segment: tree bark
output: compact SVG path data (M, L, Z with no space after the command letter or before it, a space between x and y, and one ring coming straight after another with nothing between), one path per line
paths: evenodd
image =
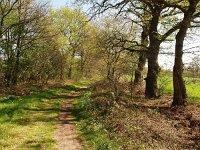
M157 80L160 69L159 65L158 64L158 56L161 42L159 38L159 35L157 29L159 23L159 19L162 8L161 8L158 6L156 6L152 11L152 18L150 23L149 32L149 38L150 44L148 48L148 71L146 81L145 97L150 99L155 98L157 98L159 94L158 93L158 89Z
M136 71L135 72L134 86L135 85L141 86L143 83L144 77L143 79L145 66L146 65L147 55L146 53L140 53L139 58L138 67ZM143 30L141 37L141 44L145 47L149 46L148 45L148 28L146 27L144 27Z
M158 75L160 71L160 68L158 64L158 56L159 52L160 44L159 42L154 43L156 44L151 44L149 49L148 60L148 72L146 80L146 84L145 95L146 98L158 98L159 93L158 92L158 87L157 83ZM155 46L152 46L153 45Z
M19 0L17 4L18 4L18 18L19 24L17 28L16 26L17 30L17 34L16 49L16 56L15 60L16 58L15 64L13 69L12 84L12 85L16 85L18 81L18 79L20 68L20 64L21 48L21 36L23 32L24 28L24 25L19 23L21 22L21 10L22 9L21 7L22 5L21 0Z
M187 31L191 23L191 21L192 17L196 10L197 5L199 1L200 0L190 0L190 5L188 10L184 15L184 17L180 27L179 31L176 36L175 55L175 61L173 71L173 82L174 90L172 106L177 106L184 105L186 101L187 95L185 84L183 77L183 64L182 60L183 52L183 45L185 37L186 37Z
M72 66L70 64L68 74L68 79L71 79L72 77Z
M139 57L138 67L136 71L135 70L135 74L134 85L138 86L142 86L143 84L144 70L146 62L147 56L146 58L146 54L140 54Z
M73 60L75 56L76 51L75 48L72 52L70 60L69 68L68 73L68 79L72 79L72 75L73 67L74 63Z
M17 53L16 56L16 61L14 67L12 80L12 84L15 85L17 84L18 80L19 73L20 69L20 62L21 48L21 31L18 31L17 43L16 52ZM20 26L19 29L20 30L21 30Z
M183 45L179 43L180 44L176 43L175 58L175 64L173 70L173 85L174 89L173 100L172 106L183 105L185 104L187 96L186 91L186 89L183 77L183 66L182 57L183 53L182 48L183 50ZM181 36L183 36L183 34L177 34L177 38L179 38ZM179 40L177 42L181 40L177 39Z
M14 55L15 55L13 51L10 37L10 30L7 30L5 33L5 43L3 43L3 44L7 59L5 62L6 67L5 71L5 75L4 78L6 86L9 87L11 83L13 71L13 68L15 59Z
M134 85L138 86L142 86L143 85L144 77L144 71L147 59L147 55L146 51L144 54L143 52L139 54L139 58L137 70L136 69L135 74ZM145 48L149 47L148 46L149 40L148 41L149 31L149 19L150 17L149 12L146 11L147 7L144 3L142 6L143 8L144 6L143 13L143 17L144 17L142 21L143 26L142 27L143 30L141 36L141 45Z

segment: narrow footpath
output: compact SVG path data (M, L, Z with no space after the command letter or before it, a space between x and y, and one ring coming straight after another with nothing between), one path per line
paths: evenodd
M80 141L78 140L78 136L75 129L75 124L74 126L75 121L72 115L73 99L79 96L80 94L80 92L72 92L70 96L67 96L66 100L64 102L61 107L61 110L59 116L59 121L57 127L56 139L58 144L58 150L82 150L82 147Z

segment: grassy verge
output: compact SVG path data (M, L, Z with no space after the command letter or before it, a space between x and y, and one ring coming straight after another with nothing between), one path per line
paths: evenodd
M184 77L188 96L188 100L191 102L196 103L200 103L200 79L196 78L194 78ZM158 81L161 93L162 94L168 94L172 95L173 93L173 81L172 77L171 77L167 75L162 75L164 74L160 75L160 76Z
M9 149L7 150L14 149L47 149L49 150L56 149L56 143L54 139L54 135L60 106L60 103L63 102L69 91L76 89L76 87L72 86L67 86L63 87L50 90L40 93L35 93L28 96L19 97L13 96L0 97L0 149Z
M119 149L117 145L117 144L110 140L110 139L107 132L101 123L98 123L93 117L90 110L91 110L90 98L89 97L91 93L90 90L88 90L83 92L82 92L81 96L74 101L74 106L73 113L76 118L77 122L77 127L80 132L81 137L84 138L81 140L85 141L84 146L85 149L98 150L117 150Z

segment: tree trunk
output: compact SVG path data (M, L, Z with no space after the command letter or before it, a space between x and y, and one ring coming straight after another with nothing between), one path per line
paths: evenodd
M83 50L81 53L80 67L80 77L82 78L84 74L85 68L85 62L84 55L85 57Z
M20 67L20 54L21 54L20 50L21 46L20 47L21 43L20 45L21 41L21 36L19 31L18 36L17 43L16 54L17 52L16 56L16 60L13 73L12 82L13 85L16 85L18 80L19 73L20 69L19 71Z
M139 86L143 85L144 77L144 71L146 63L147 57L147 53L143 52L141 54L140 52L139 58L138 67L136 71L135 70L135 74L134 85ZM148 33L149 29L149 22L146 20L149 20L149 15L144 9L144 13L143 11L145 17L143 18L144 20L142 21L143 25L143 30L141 36L141 44L144 48L148 47L148 44L149 40L148 42L149 31ZM143 7L145 7L146 8L145 4Z
M196 10L196 7L199 1L200 0L190 0L190 5L188 11L184 14L184 18L181 24L180 29L176 36L175 55L175 61L173 71L173 80L174 92L172 106L177 106L184 105L186 101L187 96L186 89L183 77L183 64L182 60L183 52L183 45L185 37L186 37L187 31L190 25L192 17Z
M154 98L158 98L158 89L157 80L160 69L159 65L158 64L158 56L161 42L159 38L159 35L157 29L159 23L159 19L162 8L161 8L158 6L156 6L152 12L152 18L150 23L149 32L149 38L150 44L148 48L148 71L146 81L145 97L150 99Z
M173 84L174 90L173 101L172 106L180 105L184 105L186 101L187 96L186 91L185 85L183 77L183 65L182 58L183 52L182 50L183 46L184 45L176 43L178 44L176 44L175 57L175 64L173 70ZM177 34L177 38L179 38L179 36L183 36Z
M69 68L68 73L68 78L71 79L72 79L72 74L74 62L74 59L76 51L75 48L72 52L70 60Z
M146 84L145 95L146 98L158 98L159 93L158 92L158 87L157 83L158 75L160 71L160 68L158 64L158 57L160 45L159 41L158 43L152 44L155 46L152 46L150 45L148 57L148 72L146 80Z
M72 77L72 66L70 64L68 74L68 78L71 79Z
M10 30L7 30L5 36L5 43L3 43L3 44L7 59L5 62L6 66L4 79L5 81L6 86L9 87L11 83L13 71L13 67L14 65L13 63L15 60L14 54L15 55L13 51L10 37Z
M139 58L138 67L136 71L135 72L134 86L135 85L141 86L143 83L144 77L143 79L144 75L144 70L146 62L147 56L146 58L146 54L142 53L143 54L140 54Z
M20 24L18 25L17 30L17 34L16 49L16 59L15 64L13 69L12 84L15 85L17 84L18 80L20 66L20 62L21 48L21 36L23 32L24 26L23 24ZM19 14L18 19L19 23L21 22L21 9L22 9L21 7L22 3L21 5L21 0L19 0L18 3L18 16Z

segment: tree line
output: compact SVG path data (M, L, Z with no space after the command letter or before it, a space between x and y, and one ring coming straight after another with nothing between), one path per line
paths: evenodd
M94 54L95 48L93 43L96 30L93 26L86 22L87 18L79 8L75 8L71 9L67 7L62 8L58 10L55 10L49 7L48 3L41 2L34 0L1 0L0 3L0 73L0 83L2 87L5 86L9 87L14 86L20 83L40 83L41 85L45 84L49 80L61 80L74 78L78 78L83 75L88 77L90 73L90 68L86 68L92 63L90 60Z
M66 6L56 10L52 9L48 4L34 0L0 0L0 84L3 86L13 86L19 83L28 83L30 82L44 84L51 80L80 79L80 78L105 77L112 82L115 96L117 98L119 94L117 85L119 80L127 77L131 82L131 92L133 86L142 86L144 80L146 81L145 88L145 97L149 99L155 99L159 97L158 76L162 68L158 65L158 58L160 51L161 44L167 41L175 41L175 46L174 50L175 56L173 72L173 77L174 93L172 106L184 105L187 98L187 94L183 77L183 73L184 67L182 58L184 51L184 41L190 28L195 28L199 26L200 6L199 0L177 0L171 1L165 0L161 1L157 0L121 0L113 1L109 0L95 1L88 1L76 0L77 4L91 4L90 17L85 14L78 6L71 8ZM104 14L103 19L95 20L98 16ZM87 21L92 19L92 22Z
M185 104L187 96L185 85L183 77L183 60L182 60L184 48L183 45L189 28L193 28L198 27L200 14L199 10L200 6L199 0L178 0L170 1L166 0L162 1L156 0L120 0L114 1L110 0L94 1L84 1L78 0L78 2L83 4L87 3L92 4L91 11L93 17L98 15L104 13L109 10L114 10L116 16L121 16L126 20L140 27L141 31L141 40L139 44L136 41L136 46L140 45L143 52L140 53L138 68L135 74L135 84L139 84L142 80L142 74L145 66L146 58L147 62L148 68L146 80L145 97L152 99L159 97L158 86L158 76L160 69L158 62L158 57L160 50L160 46L164 41L174 39L175 41L175 57L173 71L173 84L174 90L173 101L172 106L183 105ZM135 51L135 47L129 50L131 51Z

